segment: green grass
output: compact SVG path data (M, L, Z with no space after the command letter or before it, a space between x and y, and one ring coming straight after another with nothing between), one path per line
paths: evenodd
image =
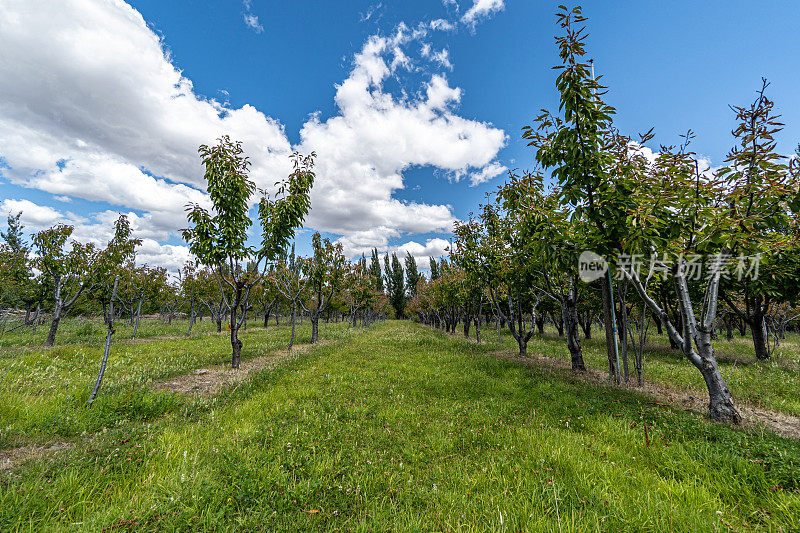
M789 333L769 361L756 361L751 338L737 336L730 342L722 337L713 342L721 371L735 400L800 417L800 336ZM693 393L698 398L706 397L705 384L701 375L678 350L670 349L666 335L657 335L652 326L648 332L648 339L644 354L643 373L646 380ZM557 336L555 328L546 328L544 338L534 334L529 343L527 351L570 361L565 339ZM592 340L581 339L585 363L591 368L608 371L608 362L605 349L604 332L594 327ZM497 330L484 327L482 332L484 338L497 349ZM511 350L516 348L516 343L508 331L504 330L502 334L502 348ZM631 381L635 383L635 369L634 356L632 351L629 356L629 368Z
M559 371L527 367L489 355L490 346L466 342L407 322L389 322L353 332L334 330L334 341L294 357L234 389L166 411L162 415L108 427L67 452L30 461L0 478L0 528L8 530L99 530L116 524L120 530L209 530L502 531L639 531L800 530L800 447L796 441L709 423L698 415L652 405L633 391L599 388ZM253 331L244 345L260 343L282 332ZM203 336L204 349L224 360L227 350ZM180 352L187 340L157 341ZM646 445L643 428L647 424L651 444Z
M230 357L230 341L227 333L218 334L206 320L188 337L155 338L155 334L170 327L153 321L144 321L139 328L149 336L130 342L130 333L121 328L117 331L99 397L91 409L86 404L99 369L105 337L104 325L100 321L72 320L65 323L62 339L75 339L72 344L58 344L52 348L34 347L18 347L0 352L0 449L22 442L70 438L133 420L147 421L177 409L184 404L183 399L167 392L154 393L147 390L147 384L206 366L227 363ZM290 334L287 326L266 329L252 328L242 333L244 359L266 355L286 348ZM298 327L297 343L310 342L310 326ZM185 332L185 322L171 326ZM331 325L339 332L343 325ZM91 329L92 334L81 334Z

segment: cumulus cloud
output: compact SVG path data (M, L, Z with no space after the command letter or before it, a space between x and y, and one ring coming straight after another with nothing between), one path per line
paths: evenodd
M344 234L349 242L355 245L366 228L382 228L386 236L450 230L454 218L448 206L398 201L391 196L394 191L403 187L403 171L413 166L429 166L449 171L464 171L469 168L480 169L490 164L506 141L505 133L489 124L459 117L450 108L460 100L461 89L450 87L444 76L435 73L424 86L425 92L416 99L398 99L384 89L384 82L394 71L390 59L396 48L409 44L414 38L413 33L402 28L391 37L372 36L355 56L353 69L347 79L338 86L335 100L340 114L323 122L315 118L304 125L301 134L300 151L326 154L319 159L320 180L314 189L309 225L315 227L326 226L327 231Z
M86 220L72 213L64 214L47 206L42 206L25 199L5 199L0 206L0 213L3 218L3 223L8 215L14 214L22 212L21 221L28 231L38 231L60 223L73 224Z
M489 177L496 168L496 155L506 142L506 133L490 124L465 118L455 112L463 91L450 85L441 72L423 79L416 94L396 96L384 87L389 78L414 71L414 54L428 31L448 29L445 22L422 23L413 30L402 24L388 36L371 36L355 56L348 76L336 88L336 115L323 119L316 114L303 125L298 146L292 146L280 122L250 105L235 108L195 93L192 82L174 65L162 42L136 10L121 0L64 0L55 3L44 0L7 0L0 4L0 140L1 176L16 185L40 189L65 202L74 197L104 203L101 212L90 213L88 222L31 205L21 206L31 225L63 220L81 225L75 232L90 237L117 212L108 210L108 204L128 214L139 236L149 240L149 257L174 263L187 253L174 246L161 245L186 224L184 207L189 201L208 206L197 146L213 142L224 133L242 142L252 161L251 176L259 187L271 190L277 180L291 172L288 155L295 149L317 152L317 176L306 226L340 235L355 250L388 245L388 240L411 234L450 231L454 217L450 206L397 200L393 194L404 187L402 173L413 167L429 167L453 174ZM452 68L446 49L430 52L430 62L444 68ZM244 2L245 13L250 13L250 2Z
M470 173L470 186L476 186L486 182L507 171L507 167L497 162L495 162L476 172Z
M191 82L171 63L158 37L149 29L139 13L125 3L71 0L55 3L36 0L9 0L0 7L0 149L8 167L2 173L13 182L25 186L43 187L50 192L106 201L116 205L128 205L130 191L146 191L151 200L162 203L163 195L150 193L184 183L184 188L175 189L186 199L197 196L187 189L203 185L197 145L212 142L225 132L242 141L253 160L253 173L260 185L271 185L277 176L286 175L291 147L280 124L249 105L234 110L195 94Z
M68 211L62 212L47 206L39 205L27 199L5 199L0 206L0 213L4 218L8 215L22 212L21 221L27 231L36 232L49 228L57 224L67 224L74 228L71 238L83 242L91 242L104 247L113 237L113 225L122 213L109 210L93 214L88 218ZM166 233L153 229L154 226L148 215L140 216L133 212L126 213L135 236L142 239L142 244L137 249L137 263L163 266L172 271L177 271L192 258L187 247L179 245L160 244L167 238Z
M473 25L481 19L504 9L505 5L504 0L474 0L473 4L464 14L461 19L462 22L469 25Z
M410 253L415 259L419 268L424 269L430 269L430 258L439 258L449 255L450 242L441 238L426 239L425 245L413 240L394 246L388 246L387 241L379 231L372 234L368 231L357 238L362 243L371 242L370 246L363 247L359 246L353 247L348 238L343 239L344 252L347 257L354 258L363 254L368 257L373 248L377 249L380 255L395 253L401 261Z
M446 240L438 238L428 239L424 245L414 241L410 241L397 247L392 249L391 252L396 252L399 257L405 257L408 252L414 257L419 267L425 269L430 269L430 259L443 257L449 254L448 250L450 243Z

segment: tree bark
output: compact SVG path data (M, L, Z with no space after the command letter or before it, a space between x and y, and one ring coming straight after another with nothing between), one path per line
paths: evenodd
M616 368L616 360L617 356L616 347L616 342L612 318L611 307L611 298L609 280L605 278L601 278L603 311L603 318L605 333L606 347L609 369L609 373L614 379L618 379Z
M310 318L312 325L311 343L313 344L317 342L318 336L319 320L319 316L313 313Z
M114 282L108 311L103 313L107 327L107 334L103 356L98 376L88 402L90 406L96 398L103 379L107 364L113 335L115 331L113 327L114 315L114 308L113 304L118 286L119 276L116 276Z
M755 355L758 360L768 360L770 357L769 351L767 345L767 338L766 323L764 315L759 312L753 313L753 315L748 324L750 328L752 336L755 351Z
M582 354L582 349L580 341L576 296L576 290L574 281L564 302L565 313L564 314L568 348L570 352L572 368L573 371L585 371L586 369Z
M297 305L296 300L292 303L291 324L291 335L289 344L288 349L290 352L294 342L295 338L296 318L296 311Z
M719 277L709 280L705 292L702 311L699 321L695 314L689 292L689 288L681 264L673 269L673 281L678 299L681 320L682 332L678 331L670 321L668 315L647 293L637 276L625 272L641 297L652 311L659 315L671 338L678 344L686 357L701 373L706 383L709 396L709 414L711 419L738 424L743 419L734 406L730 392L719 370L711 340L711 330L716 319L719 290Z
M140 316L143 298L143 294L141 294L139 299L135 319L134 330L131 339L135 339L136 335L137 335Z

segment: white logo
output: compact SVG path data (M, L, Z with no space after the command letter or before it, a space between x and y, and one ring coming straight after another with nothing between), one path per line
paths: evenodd
M608 263L605 258L589 250L582 252L579 258L579 277L583 282L588 283L598 279L604 275L608 269Z

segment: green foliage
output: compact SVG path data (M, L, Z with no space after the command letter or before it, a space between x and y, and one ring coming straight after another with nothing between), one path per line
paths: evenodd
M369 272L375 280L375 290L380 293L384 293L384 286L382 269L381 269L379 256L376 248L373 248L371 257L371 261L370 265Z
M408 298L411 299L415 297L417 293L417 288L421 275L418 270L416 260L408 251L405 261L406 286L407 288Z
M384 256L385 283L390 303L394 309L397 318L403 318L406 304L406 291L404 271L402 265L397 257L396 253L392 253L391 259L388 253Z
M612 176L609 171L612 161L607 146L607 139L612 130L612 118L616 110L601 99L607 90L594 75L592 64L585 61L587 32L582 24L587 20L579 6L570 10L560 5L556 20L565 34L556 37L561 64L553 68L560 71L555 84L559 94L559 117L544 109L535 120L536 126L523 127L523 136L536 150L536 161L546 169L552 169L552 174L560 186L560 200L573 208L574 217L580 219L584 212L593 228L593 247L601 254L615 249L625 231L625 218L620 204L624 204L629 184L622 176Z
M439 266L435 258L431 257L430 260L430 277L431 281L435 281L439 276Z

